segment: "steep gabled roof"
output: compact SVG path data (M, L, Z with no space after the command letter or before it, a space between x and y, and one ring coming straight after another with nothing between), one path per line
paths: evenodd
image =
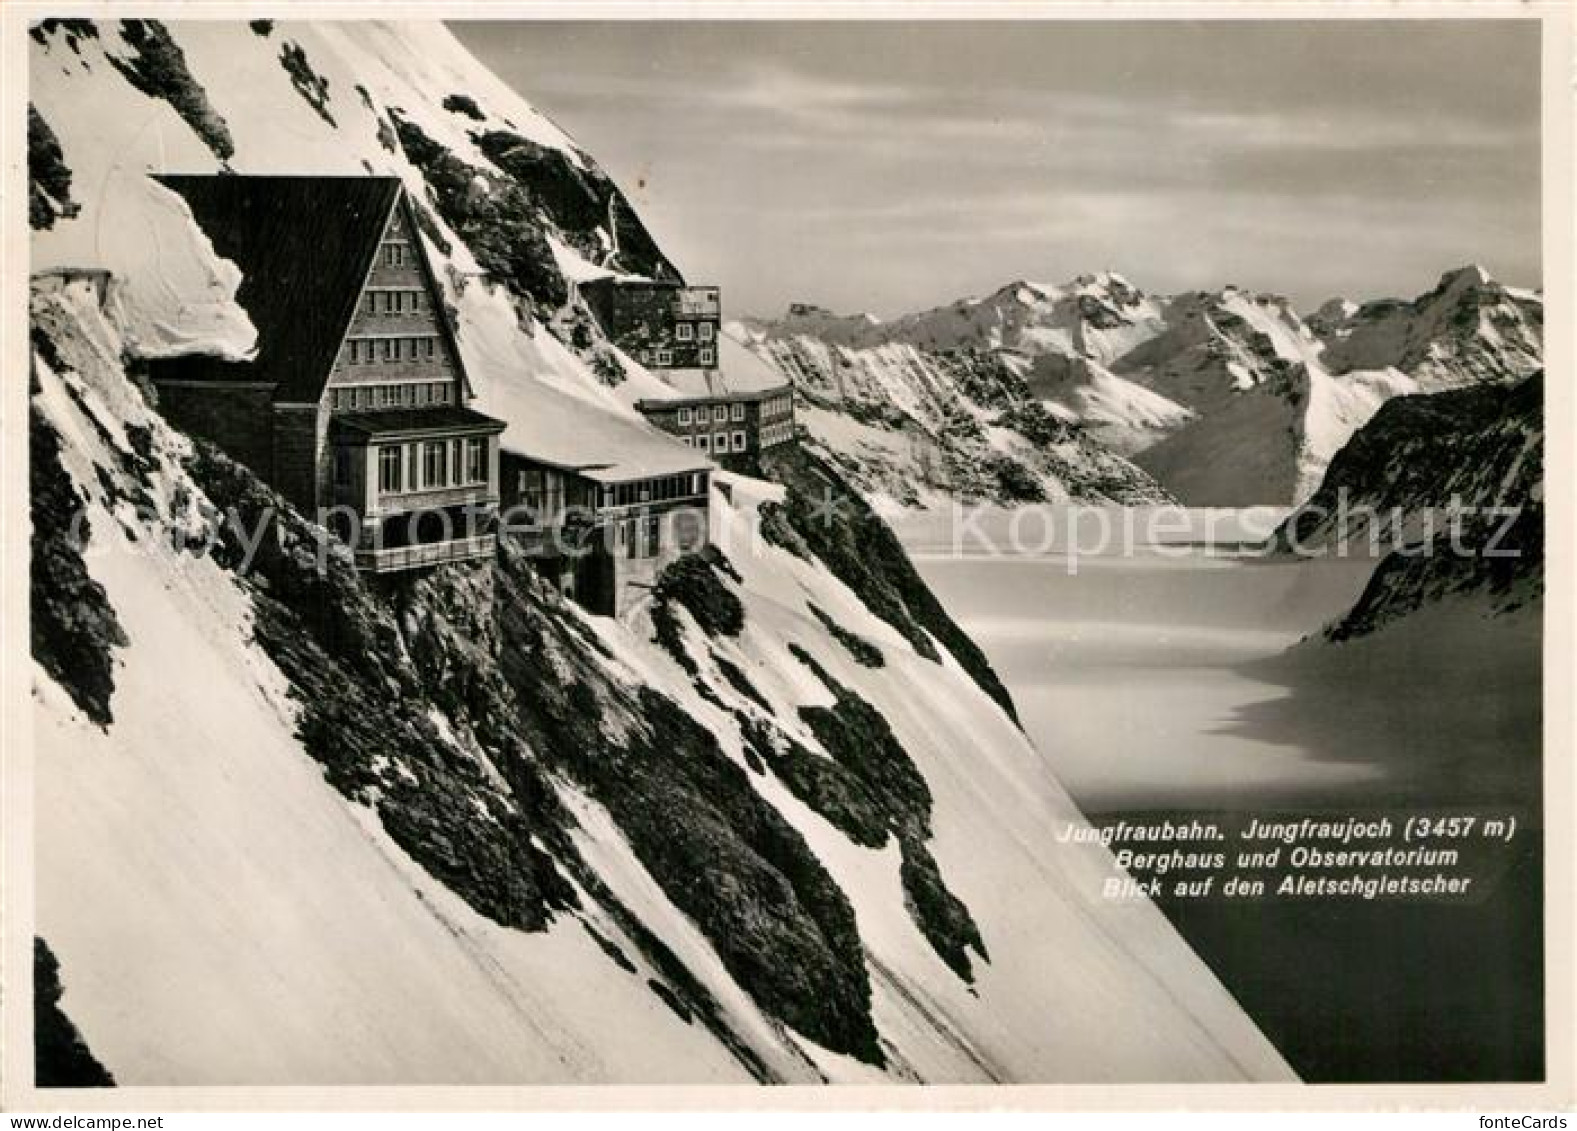
M275 383L275 401L301 403L319 401L390 215L401 195L400 181L392 177L352 176L253 176L224 174L157 176L159 182L182 196L218 254L236 264L244 278L236 297L258 331L256 359L241 366L225 366L225 377Z

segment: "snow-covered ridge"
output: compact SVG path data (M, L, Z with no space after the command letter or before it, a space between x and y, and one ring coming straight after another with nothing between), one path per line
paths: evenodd
M844 529L811 530L805 488L735 481L713 499L717 541L757 550L693 567L625 622L588 617L558 597L510 550L486 568L454 567L375 593L332 547L316 569L317 531L242 467L166 426L128 372L147 327L209 296L226 267L188 240L193 271L157 272L161 297L135 255L118 263L119 302L102 312L90 288L75 284L35 298L35 472L53 504L35 509L34 543L71 586L35 589L34 617L51 641L33 679L40 826L37 930L59 958L63 1010L121 1084L1284 1080L1281 1058L1152 906L1100 899L1113 859L1096 844L1059 845L1057 833L1083 822L1045 758L1016 728L903 560ZM576 345L574 304L553 305L562 274L549 237L588 262L656 263L627 219L593 223L583 206L605 194L588 157L472 61L436 26L221 23L85 27L39 29L32 98L68 169L121 170L104 180L78 175L36 239L38 255L63 266L110 266L83 233L169 202L119 188L156 169L396 173L423 207L469 369L490 406L527 431L566 397L589 444L629 409L595 339ZM174 318L168 339L207 349L226 334ZM75 511L87 515L90 539L79 553L61 535ZM528 184L554 187L556 207L520 208ZM900 803L873 814L857 803L876 787Z
M790 374L816 361L818 349L838 350L838 368L870 367L903 348L932 361L972 350L1000 359L1056 415L1081 425L1090 437L1132 460L1181 501L1201 506L1298 503L1316 488L1329 460L1385 400L1396 395L1476 384L1517 382L1542 364L1542 301L1536 293L1500 285L1480 266L1448 271L1433 289L1413 300L1330 301L1305 319L1285 298L1229 288L1166 297L1150 295L1112 272L1081 276L1061 285L1016 281L986 296L883 322L803 308L782 320L750 323L755 348ZM884 396L906 410L923 381L895 375Z

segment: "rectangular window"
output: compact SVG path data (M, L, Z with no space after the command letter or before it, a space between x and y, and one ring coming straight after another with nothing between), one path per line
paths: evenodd
M430 337L425 340L425 358L429 361L435 360L436 356L436 338Z
M487 482L487 441L481 438L469 438L466 442L466 480L473 484L481 484Z
M714 350L708 347L704 347L699 350L698 359L700 364L704 366L709 366L713 364L715 359L715 355Z
M651 351L648 349L642 349L639 354L640 362L644 365L651 364Z
M729 450L729 446L727 433L719 432L713 436L713 451L720 454L726 454Z
M672 363L672 356L671 351L663 349L658 349L656 356L656 363L660 366L670 366Z
M741 430L736 430L733 434L733 451L743 453L746 449L746 433Z
M405 265L405 245L397 243L387 243L384 248L385 252L384 261L386 266L399 267Z
M383 361L388 362L398 360L398 339L387 338L382 340L381 356Z
M680 408L678 411L678 423L681 425L690 425L692 421L692 411L688 408Z
M445 486L447 482L447 444L442 441L431 441L424 444L423 453L423 489L431 489Z
M699 340L703 342L709 342L713 340L715 333L715 327L713 323L709 322L703 322L698 325L698 330Z
M728 411L727 406L722 405L718 405L713 408L712 414L712 418L715 423L722 423L727 421L728 417Z
M682 322L677 324L675 328L677 341L688 342L694 340L695 328L693 324L686 322Z
M711 450L711 437L707 434L701 434L696 437L698 446L701 451L709 453Z
M745 407L742 403L737 403L731 406L731 417L734 422L740 422L744 421L746 416Z
M398 445L379 447L379 488L381 493L396 493L401 490L402 450Z

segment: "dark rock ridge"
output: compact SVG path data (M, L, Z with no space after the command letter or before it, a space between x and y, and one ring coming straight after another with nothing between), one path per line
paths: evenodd
M549 225L588 258L629 273L679 277L611 180L586 158L582 169L562 151L541 146L508 130L475 131L471 136L488 159L491 169L470 165L454 155L396 107L388 112L395 136L405 156L423 173L436 211L472 252L493 281L536 302L544 316L565 305L570 291L544 234ZM598 228L608 228L618 249L610 258L600 246Z
M329 81L313 69L302 47L293 41L284 41L279 58L281 65L290 76L295 90L329 126L337 128L337 122L328 108L329 94Z
M851 689L838 682L797 643L789 649L835 697L833 706L799 706L798 715L831 758L817 755L783 731L773 715L773 709L744 673L714 649L708 655L727 686L711 685L688 650L676 607L685 608L708 639L739 637L745 626L744 607L729 585L742 579L716 550L680 560L667 567L654 589L652 619L657 639L689 675L698 693L707 701L733 714L752 772L772 772L798 797L856 844L877 849L896 836L902 853L901 879L910 916L944 962L967 982L974 978L969 949L985 959L986 947L966 906L949 891L929 850L931 795L925 781L880 712ZM837 625L812 603L810 610L865 667L881 666L881 653L867 642ZM731 689L746 701L730 707L724 698Z
M120 37L131 50L131 56L106 55L110 65L130 84L145 95L167 102L224 166L233 157L236 149L226 121L213 109L205 91L188 70L184 53L159 20L120 20ZM90 19L45 19L31 29L30 36L47 49L58 40L79 56L82 42L100 39L99 27Z
M61 1006L63 991L59 974L59 962L43 938L35 937L33 950L34 1034L35 1085L41 1088L73 1087L115 1087L115 1079L95 1056Z
M977 684L1017 723L1013 700L981 650L950 617L920 577L893 531L830 465L815 453L788 446L770 451L763 461L770 476L787 488L784 505L769 504L762 506L762 534L768 541L803 557L818 559L858 595L870 611L896 628L922 656L940 662L937 642L947 649Z
M114 689L114 649L129 643L103 587L89 575L81 555L93 533L85 513L85 503L61 463L61 438L35 408L29 418L29 500L32 531L29 579L31 646L33 656L90 720L105 728L112 722L111 700ZM46 332L34 327L35 366L41 360L58 372L68 368Z
M28 119L29 222L32 229L50 229L59 218L71 218L78 214L80 206L71 199L72 173L66 163L58 140L46 121L30 103Z
M1337 548L1346 541L1352 553L1370 552L1370 546L1395 547L1381 561L1355 608L1326 633L1336 641L1364 634L1452 594L1480 594L1499 612L1509 612L1542 598L1544 557L1543 474L1543 374L1539 373L1510 388L1491 384L1396 398L1386 403L1334 458L1317 493L1287 520L1274 539L1279 548ZM1465 512L1453 519L1453 507Z
M146 95L166 101L198 136L223 165L234 156L235 147L226 122L213 108L203 88L190 73L183 52L160 20L121 20L120 25L121 37L134 53L130 60L108 55L111 65L133 86Z

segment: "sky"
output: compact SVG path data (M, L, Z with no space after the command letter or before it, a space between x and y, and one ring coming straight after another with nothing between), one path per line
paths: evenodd
M1539 25L1531 20L696 22L455 22L449 26L484 63L569 133L614 177L687 280L721 285L728 316L780 314L791 300L888 317L991 291L1014 279L1053 283L1112 269L1151 293L1238 286L1286 295L1307 309L1330 297L1412 296L1429 289L1444 270L1475 261L1509 284L1540 286Z

